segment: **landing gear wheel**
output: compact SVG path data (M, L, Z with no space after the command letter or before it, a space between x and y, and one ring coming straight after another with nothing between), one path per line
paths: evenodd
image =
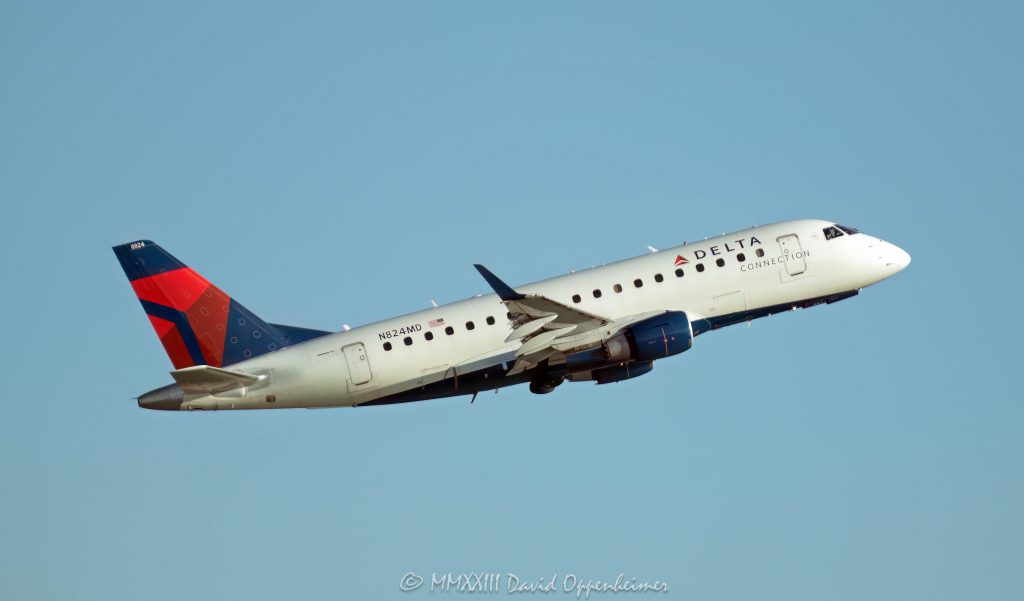
M562 378L553 379L551 378L545 378L532 381L529 387L530 391L535 394L546 394L551 392L565 380Z

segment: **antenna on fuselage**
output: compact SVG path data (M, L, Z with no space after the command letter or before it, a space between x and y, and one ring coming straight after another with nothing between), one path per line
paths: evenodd
M659 252L658 249L650 245L647 246L647 247L649 251L653 254Z
M430 301L432 305L434 308L438 307L438 305L434 299L430 299Z

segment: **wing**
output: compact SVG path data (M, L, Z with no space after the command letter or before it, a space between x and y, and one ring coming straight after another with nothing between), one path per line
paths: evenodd
M521 340L523 345L515 351L516 363L507 375L516 375L559 353L565 354L595 347L619 331L624 325L660 312L635 316L624 320L614 320L574 308L539 294L521 294L510 287L482 265L476 264L476 268L497 294L512 315L512 331L505 342Z

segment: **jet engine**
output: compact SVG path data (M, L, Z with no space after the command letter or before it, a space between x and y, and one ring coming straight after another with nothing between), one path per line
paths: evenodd
M612 383L640 376L649 372L654 368L654 361L628 363L604 368L591 372L591 379L595 380L597 384L603 384Z
M647 362L684 352L692 347L693 336L690 320L685 312L669 311L659 315L645 319L630 326L623 332L611 338L599 347L571 354L566 356L566 367L569 372L593 370L596 375L603 368L632 361Z

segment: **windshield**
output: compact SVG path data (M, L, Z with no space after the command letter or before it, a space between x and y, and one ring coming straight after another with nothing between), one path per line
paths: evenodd
M826 240L830 240L839 237L845 234L841 231L838 227L834 226L829 226L822 229L825 236Z

